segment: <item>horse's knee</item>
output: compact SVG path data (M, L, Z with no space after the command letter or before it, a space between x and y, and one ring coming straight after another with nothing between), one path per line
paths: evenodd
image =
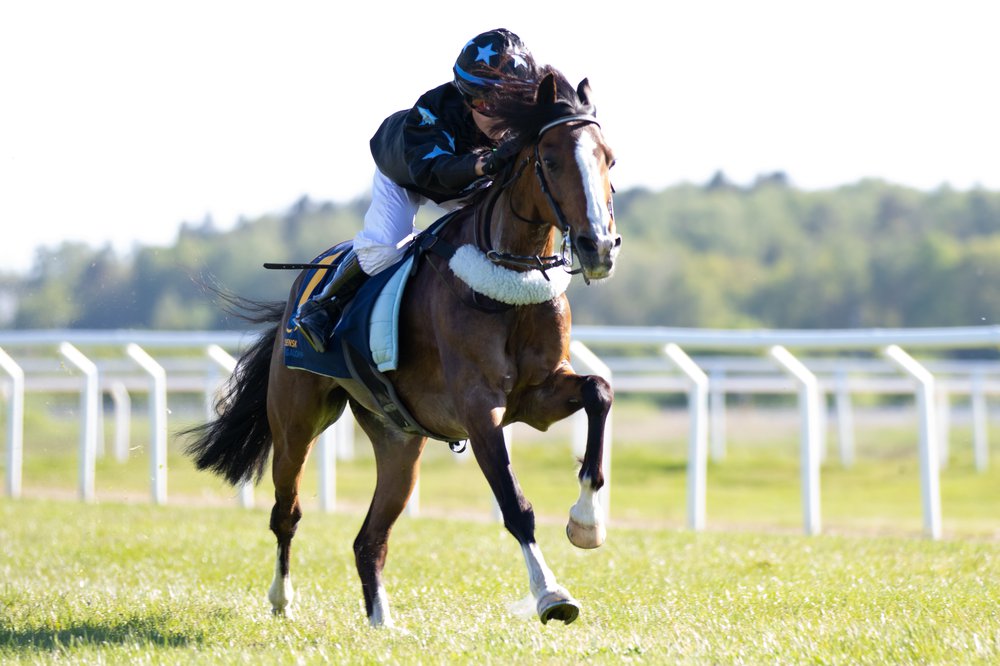
M592 375L587 377L582 390L582 400L585 411L589 414L607 414L610 410L613 400L614 395L613 390L609 382L602 377L596 375Z

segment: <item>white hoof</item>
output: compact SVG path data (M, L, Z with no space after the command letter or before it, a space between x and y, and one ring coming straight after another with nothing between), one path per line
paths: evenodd
M606 526L602 523L597 523L589 525L578 522L571 516L566 527L566 533L569 540L574 546L583 549L592 549L601 546L604 542L606 538Z
M574 621L579 616L579 603L573 599L565 589L558 588L546 593L537 602L537 612L542 623L547 624L549 620L558 620L568 624Z

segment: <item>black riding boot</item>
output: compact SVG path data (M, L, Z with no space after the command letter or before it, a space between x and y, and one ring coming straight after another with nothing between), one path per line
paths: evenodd
M342 260L335 273L322 292L302 304L295 315L294 320L306 341L318 352L324 352L338 320L346 304L368 276L362 269L355 253L352 249Z

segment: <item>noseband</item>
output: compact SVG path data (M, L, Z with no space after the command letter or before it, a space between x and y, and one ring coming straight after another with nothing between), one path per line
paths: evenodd
M489 228L492 216L492 206L488 207L483 218L483 240L477 239L477 244L485 247L485 253L488 259L495 264L504 264L541 271L548 280L547 270L562 267L572 268L575 243L570 228L562 209L551 193L548 180L545 174L540 155L540 143L545 133L558 126L572 122L600 125L596 117L590 114L576 114L560 117L550 122L539 129L534 142L534 170L541 190L554 214L558 227L563 236L560 254L545 256L527 256L501 252L491 247ZM519 219L530 224L541 225L545 222L524 217L514 209L512 200L508 197L511 213ZM530 159L526 157L511 178L507 180L502 189L519 178ZM566 271L572 274L581 273L581 269Z

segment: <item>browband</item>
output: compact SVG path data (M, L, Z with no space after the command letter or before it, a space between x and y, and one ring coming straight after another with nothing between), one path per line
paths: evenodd
M547 131L559 125L575 121L581 121L587 123L596 124L600 128L600 124L594 115L586 114L575 114L561 117L541 127L537 133L538 139Z

